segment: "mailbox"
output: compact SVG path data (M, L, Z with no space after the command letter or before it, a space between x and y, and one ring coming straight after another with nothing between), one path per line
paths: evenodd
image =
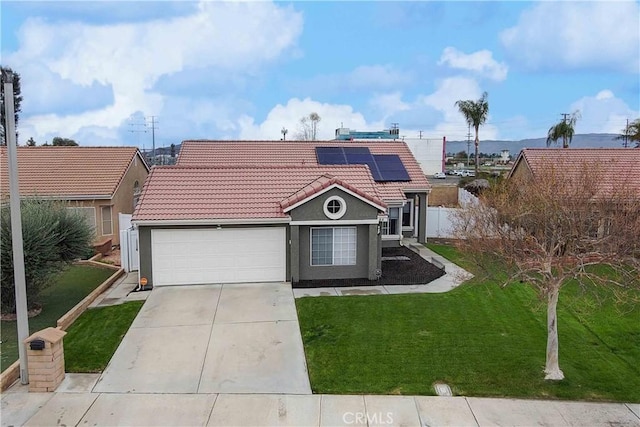
M44 350L45 346L45 342L43 339L37 338L31 341L30 342L30 349L33 350Z

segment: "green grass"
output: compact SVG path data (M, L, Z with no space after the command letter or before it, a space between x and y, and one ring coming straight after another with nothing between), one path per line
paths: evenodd
M315 393L333 393L412 394L433 395L433 383L442 381L450 385L455 394L471 396L498 396L640 402L640 306L632 304L616 304L610 292L601 289L597 294L582 294L576 285L566 287L561 293L559 308L560 364L567 378L559 382L544 381L546 337L546 308L528 286L517 284L505 288L475 279L450 292L442 294L424 294L304 298L296 300L312 387ZM462 256L453 249L442 245L428 245L431 249L456 261Z
M102 372L105 368L143 304L143 301L133 301L118 305L91 309L84 312L68 330L64 339L65 357L65 368L67 372L82 373L89 373Z
M72 308L112 274L115 270L84 265L72 265L55 278L51 286L44 290L41 295L42 311L39 315L29 319L30 334L48 327L55 327L58 319ZM1 328L2 344L0 344L1 362L1 371L18 359L17 321L0 321Z

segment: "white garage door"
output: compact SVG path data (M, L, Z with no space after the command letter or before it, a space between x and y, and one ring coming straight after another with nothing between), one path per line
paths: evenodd
M184 284L227 283L236 283L278 281L285 281L286 271L286 233L284 227L262 227L264 228L191 229L151 230L153 286Z

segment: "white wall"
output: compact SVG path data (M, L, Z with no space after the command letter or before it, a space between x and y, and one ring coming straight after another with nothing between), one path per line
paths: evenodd
M436 139L432 139L406 138L405 136L404 141L408 146L419 163L425 175L433 175L434 173L442 171L443 149L443 142L442 138Z
M454 214L462 208L429 207L427 209L427 238L454 238L452 228L453 223L452 219ZM460 205L464 207L469 204L473 204L478 203L478 198L466 190L460 188L458 191L458 200Z
M457 208L433 207L427 207L427 238L453 238L452 227L452 223L451 218L454 212L458 210Z

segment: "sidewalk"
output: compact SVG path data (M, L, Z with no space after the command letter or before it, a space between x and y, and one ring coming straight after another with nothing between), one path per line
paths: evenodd
M603 426L640 426L640 404L574 402L462 397L349 395L184 394L90 393L100 374L68 374L66 379L56 393L27 393L25 386L15 385L2 396L2 426L41 425L155 426L159 425L176 426L434 426Z

